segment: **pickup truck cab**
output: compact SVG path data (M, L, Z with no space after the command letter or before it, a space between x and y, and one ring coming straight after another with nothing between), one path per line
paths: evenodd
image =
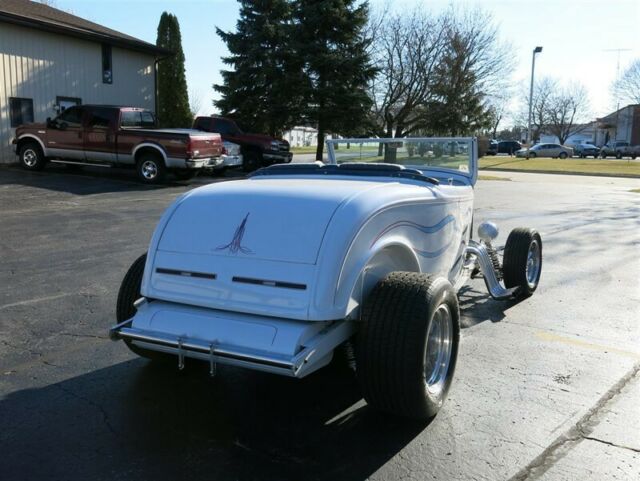
M609 156L612 156L620 159L623 157L630 157L634 159L638 156L640 156L640 145L634 146L630 145L630 143L625 141L613 141L608 143L601 148L600 154L603 159Z
M243 158L243 168L246 172L250 172L260 167L281 163L290 163L293 155L289 150L290 146L286 140L273 138L269 135L244 133L232 119L218 116L198 116L194 121L193 128L198 130L217 133L221 135L223 141L228 141L240 145Z
M187 179L194 176L201 169L213 166L221 162L222 142L220 135L184 129L157 129L153 113L142 108L95 105L83 105L68 108L55 118L43 123L26 124L18 127L13 141L14 149L23 168L30 170L40 170L49 162L61 163L78 166L87 165L107 167L134 167L141 181L151 184L161 182L168 170L181 179Z

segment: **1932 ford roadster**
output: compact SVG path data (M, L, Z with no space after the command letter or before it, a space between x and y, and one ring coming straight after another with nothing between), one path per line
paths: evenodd
M211 374L222 363L301 378L330 363L335 350L346 342L354 341L356 372L365 400L375 408L406 416L425 419L437 414L451 385L459 347L460 330L457 292L472 274L482 274L491 297L502 299L532 295L538 285L542 263L542 241L537 231L528 228L514 229L507 238L502 261L492 242L499 232L493 223L480 224L478 242L472 239L474 185L477 178L477 146L474 138L425 138L417 139L352 139L327 141L329 163L293 164L260 169L247 179L213 184L191 190L177 199L164 214L155 230L147 253L134 262L121 284L117 307L117 323L110 331L111 339L122 339L137 354L152 358L174 358L181 369L187 357L209 362Z

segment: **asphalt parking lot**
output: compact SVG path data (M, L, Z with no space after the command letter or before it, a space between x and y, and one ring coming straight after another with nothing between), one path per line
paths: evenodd
M521 224L538 228L544 239L544 261L541 285L534 296L516 305L489 300L481 280L474 280L461 294L463 333L456 378L443 411L429 424L402 421L372 412L360 397L353 373L336 365L300 381L223 366L212 380L203 367L190 362L183 373L134 357L122 343L109 342L106 329L114 322L117 291L126 269L145 249L160 214L177 195L207 180L151 188L137 184L128 174L70 173L58 167L34 174L3 166L0 170L0 346L0 480L45 480L213 479L220 480L373 480L640 479L640 280L640 192L640 180L508 173L509 181L480 181L477 187L475 220L491 219L500 223L502 243L510 229Z

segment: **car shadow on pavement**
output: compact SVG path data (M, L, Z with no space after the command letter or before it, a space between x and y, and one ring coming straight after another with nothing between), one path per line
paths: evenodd
M123 479L316 480L366 479L398 453L429 424L404 420L378 413L368 408L360 396L354 374L346 367L330 366L302 380L292 379L224 366L212 380L207 377L206 366L192 361L182 373L173 366L159 365L138 358L41 388L14 392L0 401L0 445L4 453L0 458L0 471L6 479Z
M496 301L488 293L481 280L474 280L471 284L467 284L460 289L458 297L461 314L460 327L463 329L472 327L486 321L495 322L501 322L506 316L506 311L521 301L516 300Z

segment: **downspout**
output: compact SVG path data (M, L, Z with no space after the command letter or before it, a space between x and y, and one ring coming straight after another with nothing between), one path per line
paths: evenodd
M154 113L157 120L158 112L158 80L157 76L158 68L158 63L160 59L157 57L155 57L154 64Z

